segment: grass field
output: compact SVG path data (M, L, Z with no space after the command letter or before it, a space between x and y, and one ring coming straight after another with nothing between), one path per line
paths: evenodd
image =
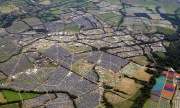
M77 24L76 26L72 26L64 28L64 31L68 31L77 32L79 31L79 26Z
M105 13L103 14L99 14L98 17L103 20L105 20L109 18L115 17L116 15L112 13Z
M128 1L128 2L134 5L138 6L140 4L142 6L144 6L150 8L154 8L158 6L160 6L165 10L167 14L174 14L174 12L178 7L179 9L179 4L177 3L173 0L148 0L144 1L144 0L140 2L138 1L140 0L132 0ZM130 2L131 1L135 1L137 2ZM122 1L126 1L128 0L124 0Z
M126 101L113 104L112 104L114 108L130 108L133 104L135 102L128 100L126 100Z
M28 22L39 20L39 18L35 17L30 17L28 18L24 18L23 21Z
M168 35L169 34L170 35L175 33L177 31L174 30L161 27L156 27L156 29L160 32Z
M64 1L62 0L51 0L51 4L53 4L58 3Z
M65 47L69 52L74 53L79 52L83 52L92 50L91 47L87 46L87 47L84 45L77 47L72 45L70 46L65 46Z
M129 100L134 101L137 97L141 95L141 90L138 90L134 95L129 98Z
M162 6L160 7L164 8L165 11L169 14L174 14L174 12L178 7L179 9L179 4L173 0L148 0L144 1L138 2L143 5L151 5Z
M10 27L6 28L7 31L13 33L20 33L25 31L30 30L30 27L22 21L14 21L12 25Z
M118 26L118 25L122 19L123 17L120 15L116 15L113 13L106 13L102 14L99 14L98 17L103 20L107 22L107 23L111 25Z
M106 99L107 97L108 102L112 103L113 104L117 104L115 103L121 102L125 100L126 99L118 95L111 92L106 92L105 95Z
M143 108L149 108L149 105L152 100L150 99L148 99L144 105Z
M18 92L11 91L7 90L3 90L1 91L5 98L8 102L14 101L21 100L21 99ZM35 97L39 96L41 94L27 93L22 93L20 94L23 100L29 99Z
M161 52L155 52L156 55L162 58L165 58L166 57L165 53Z
M19 108L19 107L18 103L12 103L14 104L1 105L0 108Z
M174 11L167 7L165 7L164 10L169 14L174 14Z
M149 82L149 80L152 75L149 74L144 71L147 70L147 67L143 66L145 67L143 67L139 70L131 75L132 76L140 80L144 81Z
M142 66L138 64L131 62L129 64L124 67L120 70L120 73L127 75L130 75L137 71L141 69Z
M112 4L115 4L120 5L120 3L121 5L120 0L104 0Z
M4 98L4 97L2 93L0 91L0 103L3 103L8 101Z
M44 1L39 3L39 4L46 5L50 5L51 4L51 0L44 0Z
M163 45L166 47L169 47L170 43L169 41L163 41Z
M1 8L0 6L0 11L3 13L9 13L15 11L9 6L2 6Z
M73 1L66 4L64 6L68 8L75 7L79 7L79 6L87 8L89 10L94 10L98 9L96 5L91 1L87 1L83 0L85 1L79 2Z
M137 56L130 59L137 63L143 65L148 65L150 63L147 61L147 57L145 56Z
M127 78L123 78L122 81L121 81L115 85L114 89L117 90L122 91L130 95L131 95L140 87L142 86L140 84L136 84L134 80L132 79Z
M85 70L89 71L89 73L92 69L94 65L95 64L88 63L84 63L84 60L81 60L77 62L72 66L72 69L73 71L78 73L82 75L83 75L82 70ZM85 69L83 69L83 68L84 68Z

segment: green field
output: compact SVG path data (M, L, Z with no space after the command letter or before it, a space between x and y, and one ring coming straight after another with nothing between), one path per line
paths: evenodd
M51 0L52 5L53 4L58 3L64 1L62 0Z
M143 65L148 65L150 63L147 61L147 57L145 56L137 56L130 59L137 63Z
M35 17L30 17L28 18L24 18L23 21L28 22L39 20L39 18Z
M68 46L67 49L69 52L74 53L79 52L83 52L92 50L91 47L87 47L83 45L78 47L74 46Z
M120 71L120 73L127 75L130 75L139 70L143 67L142 66L138 64L131 62L130 63L123 67Z
M65 6L62 6L58 7L54 8L54 7L49 9L49 10L46 11L46 13L50 13L56 15L56 14L60 14L60 12L63 12L68 13L72 11L70 10L66 7Z
M179 4L173 0L148 0L139 2L141 5L151 5L160 6L169 14L174 14L174 12L178 7L179 9Z
M22 21L14 21L12 25L11 26L6 28L7 31L11 33L20 33L25 31L30 30L30 27Z
M5 13L9 13L15 11L9 6L3 6L1 7L0 8L0 12Z
M167 35L169 34L170 35L175 33L177 31L174 30L161 27L156 27L156 29L160 32L164 34L168 34Z
M64 7L69 8L80 7L84 7L88 9L89 10L93 10L98 9L96 5L92 2L90 1L85 1L81 2L71 1L73 2L68 2L68 3L64 5Z
M7 90L3 90L1 91L5 98L8 102L21 100L21 99L18 92L11 91ZM20 93L21 96L23 100L29 99L35 97L40 96L40 94L28 93Z
M165 7L164 9L166 12L166 13L170 14L174 14L174 11L169 8Z
M115 15L114 13L107 13L103 14L99 14L98 17L103 20L107 22L107 23L111 25L118 26L123 17L119 15Z
M180 8L177 12L178 15L180 15Z
M156 52L155 54L160 57L163 58L167 57L166 56L165 53L161 52Z
M133 104L134 102L129 100L125 100L127 101L116 103L117 104L112 104L114 108L130 108Z
M105 20L109 18L115 17L116 15L112 13L105 13L103 14L99 14L98 17L103 20Z
M144 105L143 108L149 108L149 105L152 100L150 99L148 99Z
M18 103L15 103L13 104L1 105L0 108L19 108L19 107Z
M120 0L104 0L112 4L115 4L120 5L120 3L121 5Z
M68 31L77 32L79 31L79 26L77 24L76 26L72 26L64 28L64 31Z
M169 47L170 43L169 41L163 41L163 45L166 47Z
M141 90L139 90L135 93L137 94L135 94L128 99L134 101L137 97L141 95Z

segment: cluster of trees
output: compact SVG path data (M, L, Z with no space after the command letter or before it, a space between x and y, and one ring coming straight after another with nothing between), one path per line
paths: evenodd
M155 59L158 64L158 65L165 66L163 67L167 66L171 67L177 71L179 74L180 72L180 55L179 57L180 53L180 42L179 40L177 41L171 42L170 46L167 48L166 47L167 51L166 54L165 52L166 57L160 57L155 54L153 54L153 55Z
M140 89L142 91L140 96L135 99L134 102L134 104L130 107L133 108L142 108L144 104L151 96L151 90L156 83L155 77L156 78L155 76L152 76L150 79L149 83L144 86L144 87Z
M156 65L158 66L152 67L157 69L155 70L153 70L149 68L146 70L146 72L153 75L150 79L148 84L147 82L146 84L143 88L139 89L141 90L141 95L134 100L134 104L130 107L133 108L142 108L144 104L151 96L151 91L153 87L156 83L156 78L161 76L161 75L163 71L163 70L167 70L163 67L161 66Z

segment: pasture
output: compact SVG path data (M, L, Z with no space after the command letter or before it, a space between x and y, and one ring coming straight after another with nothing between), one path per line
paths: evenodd
M12 103L14 104L1 105L0 108L19 108L19 107L18 103Z
M112 4L115 4L120 5L120 3L121 5L120 0L104 0Z
M177 31L174 30L161 27L156 27L157 30L162 33L167 35L171 35L175 33Z
M170 43L169 41L163 41L163 45L166 47L169 47Z
M83 72L87 71L91 71L94 65L94 64L89 63L85 63L84 60L79 60L79 61L75 63L72 67L72 70L78 73L79 74L83 74L81 75L86 74Z
M131 76L143 81L149 82L149 80L152 75L149 74L145 72L147 69L147 67L143 66L145 67L143 67L139 70L131 75Z
M141 95L141 90L138 90L135 94L130 97L129 100L130 100L134 101L137 97Z
M151 97L150 99L147 100L144 105L143 108L149 108L149 106L152 101Z
M70 2L64 5L64 7L66 7L70 8L75 7L82 6L88 9L89 10L94 10L98 9L96 5L92 2L91 1L87 1L79 2L73 1L71 2ZM53 1L52 0L52 2L53 2Z
M102 14L98 14L98 17L103 20L107 22L107 23L111 25L118 26L118 25L122 19L123 17L120 15L116 15L113 13L106 13Z
M130 100L125 100L127 101L120 102L113 104L112 104L114 108L130 108L133 104L134 102Z
M3 6L1 7L0 8L0 12L5 13L5 14L8 13L15 11L9 6Z
M124 67L120 70L120 73L127 75L131 75L132 74L140 69L141 69L142 66L134 63L132 62L129 63L129 64Z
M139 2L139 0L121 0L122 3L130 3L135 2Z
M166 57L165 53L161 52L155 52L155 56L156 55L161 58L166 58Z
M103 14L98 14L98 17L103 20L105 20L109 18L115 17L116 15L112 13L105 13Z
M108 102L112 103L113 104L124 101L126 99L114 93L110 92L106 92L105 95L106 99L107 97Z
M112 80L114 75L111 73L109 73L111 72L107 70L99 67L97 65L96 69L97 69L99 74L104 77L107 82L111 80L111 78Z
M147 57L145 56L137 56L130 59L137 63L143 65L148 65L150 63L147 61Z
M45 5L50 5L51 4L51 0L45 0L41 2L38 4Z
M179 4L174 1L170 0L148 0L139 2L140 4L147 5L152 5L161 6L161 7L165 9L163 10L165 10L167 14L174 14L174 12L178 7L179 9Z
M8 102L17 101L21 100L21 96L23 100L29 99L35 97L40 96L40 94L28 93L20 93L13 91L5 90L3 90L1 91L5 98L5 100L6 98Z
M28 22L35 21L36 20L40 20L38 18L34 17L27 17L29 18L24 18L23 21Z
M125 3L130 3L134 5L138 5L141 4L139 5L144 6L150 8L154 8L155 9L155 7L159 6L164 9L167 14L174 14L175 11L178 7L179 9L179 4L173 0L144 0L146 1L143 0L139 2L139 0L123 0L120 2ZM155 12L155 10L153 11Z
M28 25L21 21L14 21L12 25L11 26L6 28L7 31L11 33L21 33L25 31L30 30L30 27Z
M40 19L36 17L31 17L27 18L24 18L23 21L25 21L28 25L32 26L41 25L42 23Z
M131 95L135 92L136 92L137 89L141 87L142 87L142 85L135 83L136 82L132 79L127 78L123 78L122 81L121 81L115 85L114 89L117 90L124 92L130 95Z
M4 98L4 97L2 93L0 91L0 103L3 103L8 101Z
M76 46L70 45L65 47L68 51L72 53L83 52L92 50L91 47L83 45L81 46Z
M53 4L58 3L64 1L62 0L51 0L51 4Z
M79 31L79 26L77 25L74 26L66 27L65 26L64 31L77 32Z

